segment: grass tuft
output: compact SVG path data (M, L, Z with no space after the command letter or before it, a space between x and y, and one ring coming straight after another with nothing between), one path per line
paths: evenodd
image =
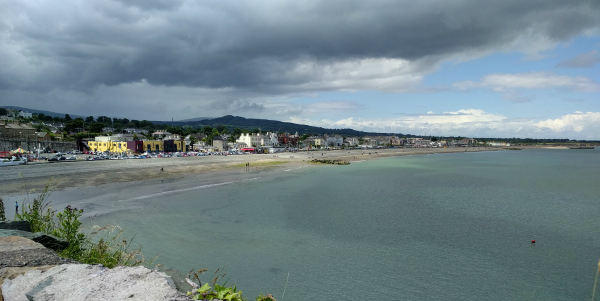
M122 236L123 230L117 226L109 225L102 227L94 226L85 233L79 220L84 211L79 209L68 206L61 212L57 213L52 208L51 203L48 199L55 186L51 179L40 194L29 201L29 193L22 203L21 212L16 214L15 219L29 222L33 232L41 232L55 236L65 240L69 243L68 247L57 253L63 257L73 259L82 263L91 264L101 264L109 268L120 266L135 266L145 264L146 261L141 251L141 247L134 249L130 248L133 238L128 240ZM146 263L151 264L156 257Z

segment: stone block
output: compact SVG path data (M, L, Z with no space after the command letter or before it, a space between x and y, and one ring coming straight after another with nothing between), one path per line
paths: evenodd
M100 265L65 264L50 269L44 272L34 270L13 279L7 279L2 286L2 291L6 300L33 300L38 301L61 300L67 301L72 300L190 300L187 296L177 291L170 277L161 272L151 270L144 267L117 267L111 270Z
M0 229L6 229L19 230L23 231L32 232L32 230L29 222L27 221L3 221L5 222L0 222Z

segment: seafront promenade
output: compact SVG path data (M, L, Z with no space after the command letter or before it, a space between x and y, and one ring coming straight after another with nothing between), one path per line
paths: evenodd
M160 158L91 161L79 160L71 162L41 162L17 166L3 167L0 176L0 196L21 194L24 190L41 189L52 177L57 183L56 188L60 190L71 187L87 187L119 182L141 181L162 178L182 177L189 174L219 172L244 172L246 163L250 163L250 168L255 171L276 166L287 167L291 165L309 164L312 159L342 160L350 162L375 159L383 157L443 153L490 151L503 150L499 148L485 148L408 148L339 150L323 151L319 150L294 152L286 152L274 154L258 154L203 156Z

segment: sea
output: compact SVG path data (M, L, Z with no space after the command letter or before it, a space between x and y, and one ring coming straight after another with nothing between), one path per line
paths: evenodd
M217 269L225 275L221 282L236 286L246 299L253 300L261 293L269 293L279 300L591 300L600 254L600 150L526 149L510 151L473 152L395 157L353 162L344 166L323 165L221 174L106 187L101 195L82 201L90 212L85 225L119 224L148 257L158 256L154 263L186 274L192 270L209 269L199 279L208 283Z

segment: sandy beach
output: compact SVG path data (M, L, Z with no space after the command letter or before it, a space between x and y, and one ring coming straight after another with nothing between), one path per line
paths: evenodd
M97 186L116 183L138 182L159 179L172 179L197 174L203 174L207 175L218 174L222 176L246 172L246 163L250 163L250 168L254 172L270 169L286 169L302 165L310 165L310 159L320 159L354 161L370 160L385 157L445 153L491 151L503 150L498 148L394 148L390 149L346 150L296 152L292 153L235 155L223 156L208 156L165 158L116 160L86 161L29 164L24 166L3 167L0 176L0 196L4 197L20 195L33 189L40 191L51 178L57 183L55 189L59 191L69 188Z

